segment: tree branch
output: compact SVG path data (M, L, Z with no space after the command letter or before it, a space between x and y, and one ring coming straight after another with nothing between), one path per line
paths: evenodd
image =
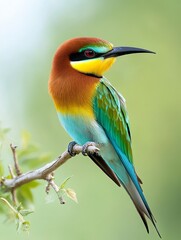
M21 169L20 171L20 166L19 166L16 154L16 150L17 146L12 146L14 145L10 144L10 147L12 151L13 155L14 165L16 173L18 176L22 174Z
M7 179L3 178L0 183L0 187L3 186L8 190L6 191L12 191L12 189L15 189L23 185L35 180L40 179L48 181L51 186L52 186L53 183L53 187L55 186L54 183L50 177L54 171L58 168L68 160L73 157L67 152L69 151L65 151L63 154L53 161L38 169L24 173L15 177L11 179ZM96 153L100 150L96 147L98 145L94 144L93 145L88 147L87 149L87 153ZM82 152L83 147L77 144L73 147L73 151L75 154L79 154L81 152Z

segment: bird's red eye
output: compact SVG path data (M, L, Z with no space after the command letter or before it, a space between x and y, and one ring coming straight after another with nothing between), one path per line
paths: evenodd
M95 57L96 54L93 50L89 49L84 51L84 55L88 58L92 58Z

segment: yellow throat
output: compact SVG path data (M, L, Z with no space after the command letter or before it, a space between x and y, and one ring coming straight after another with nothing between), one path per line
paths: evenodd
M105 59L102 57L100 58L91 59L80 61L71 61L70 63L73 68L80 72L87 74L92 74L96 76L101 77L105 71L107 71L112 65L115 61L115 58L113 57Z

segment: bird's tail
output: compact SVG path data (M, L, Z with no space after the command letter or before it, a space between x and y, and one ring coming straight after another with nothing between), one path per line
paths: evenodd
M149 230L148 225L146 220L146 216L150 219L154 226L160 238L161 238L161 236L157 228L156 223L156 222L150 209L142 190L140 185L141 181L137 175L135 171L134 166L128 161L126 156L121 152L119 148L115 147L116 150L121 161L119 162L119 166L113 165L115 164L110 164L110 166L114 171L121 183L124 187L130 196L146 228L147 232L149 232Z
M130 179L129 183L125 184L123 184L126 190L130 196L141 218L145 226L148 233L149 233L149 230L146 218L145 216L146 216L150 219L154 226L160 238L161 238L161 236L156 225L156 221L153 215L145 198L142 191L138 191L131 179ZM140 188L141 190L141 187Z

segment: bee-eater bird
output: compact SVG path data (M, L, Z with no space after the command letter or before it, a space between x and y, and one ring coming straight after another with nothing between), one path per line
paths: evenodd
M84 153L91 142L98 143L100 149L99 154L88 154L91 159L119 186L123 186L129 195L142 219L147 230L149 232L146 216L150 219L159 235L161 237L156 226L154 218L140 186L142 182L136 173L133 163L131 144L131 136L128 116L124 99L103 75L105 71L109 69L115 61L116 57L128 54L139 53L153 53L151 51L139 48L129 47L115 47L107 41L97 38L91 38L86 37L82 38L74 38L63 43L57 50L54 57L49 82L49 91L53 99L61 124L77 144L83 145ZM74 143L69 144L69 151L72 155L72 148Z

